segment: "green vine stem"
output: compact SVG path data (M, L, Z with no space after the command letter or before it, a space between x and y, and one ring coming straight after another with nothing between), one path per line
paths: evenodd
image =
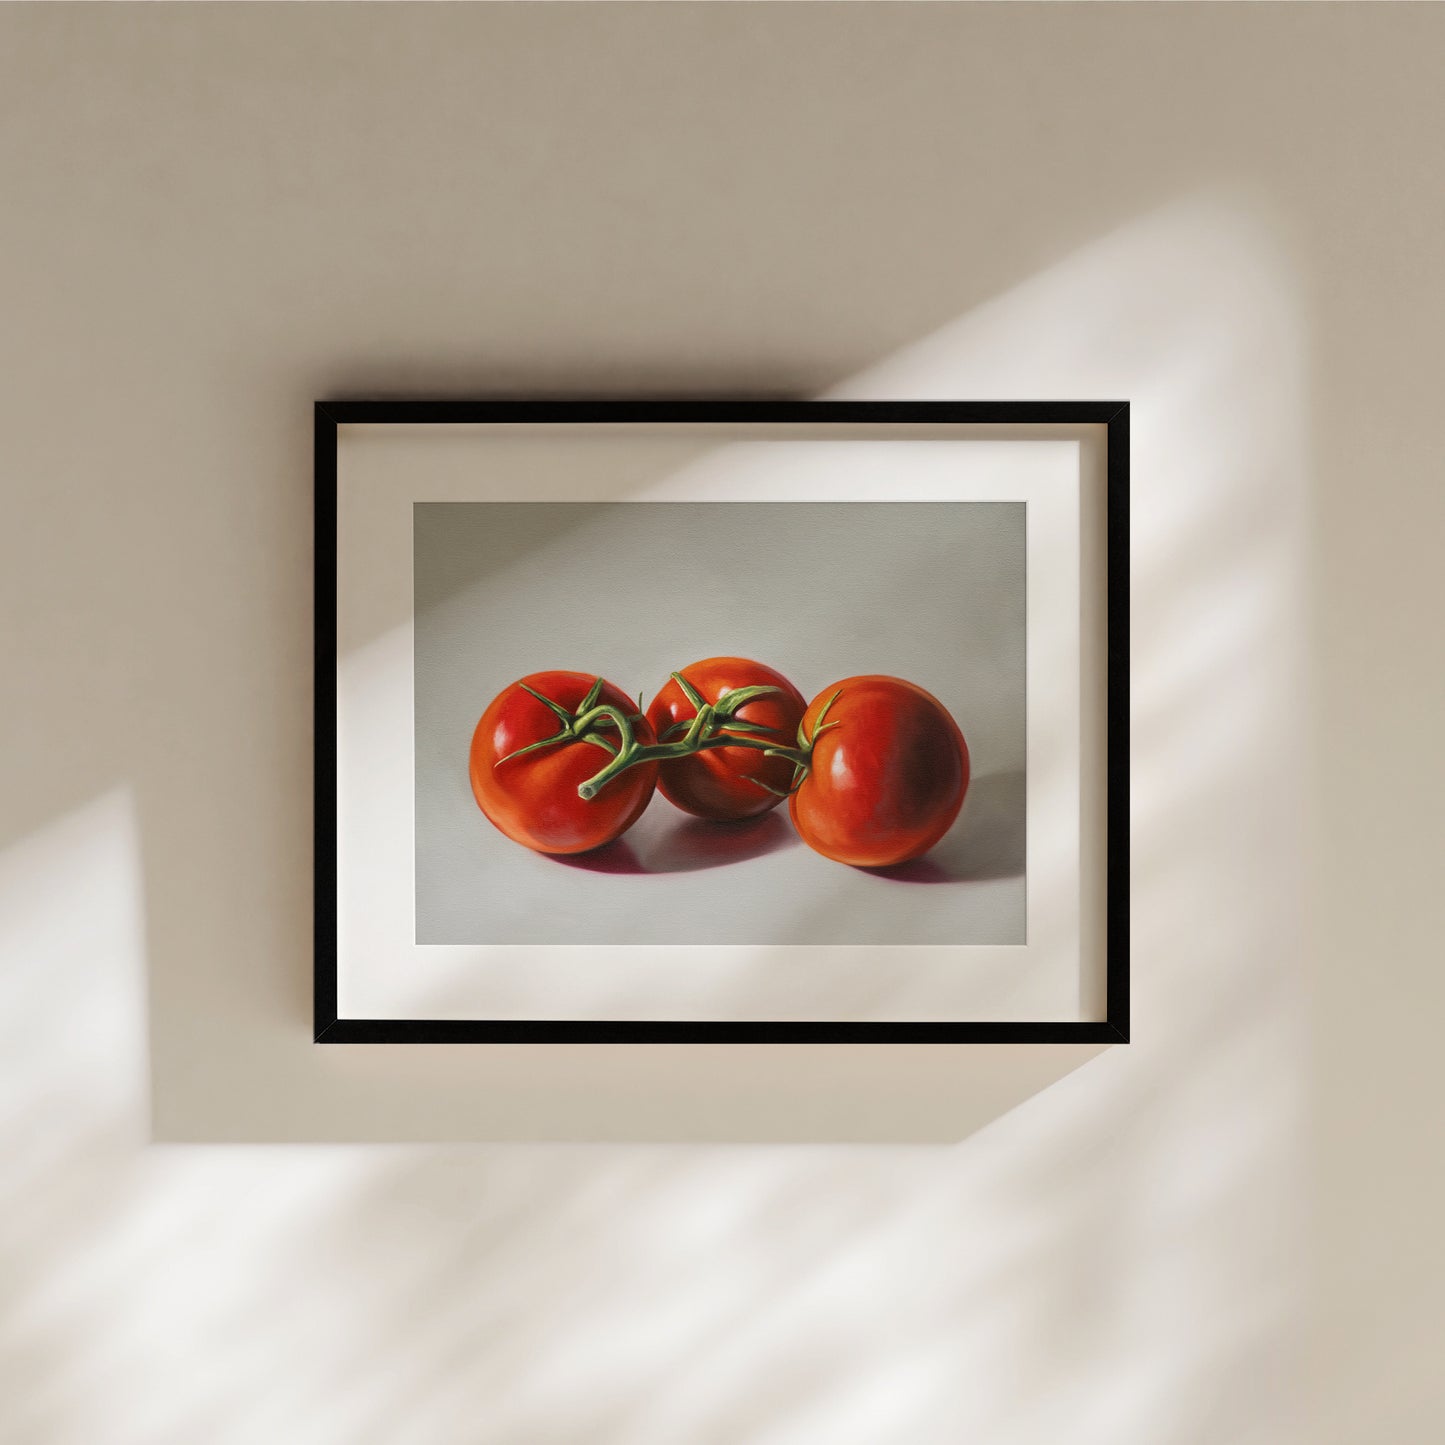
M786 797L795 791L810 770L812 749L820 733L839 724L823 722L839 694L835 691L821 710L811 736L799 725L795 747L758 735L776 731L771 727L735 716L750 701L782 691L773 685L759 685L731 690L709 704L679 672L671 675L698 712L690 721L675 723L668 733L684 726L681 738L649 744L638 742L634 723L642 719L642 712L629 715L614 705L598 702L603 683L600 676L574 713L524 684L520 685L555 714L559 722L559 732L518 749L495 762L494 767L540 749L572 742L585 742L599 747L611 755L607 764L578 787L578 796L589 801L617 776L640 763L676 760L705 750L724 747L748 748L792 762L795 768L789 788L783 792L756 778L750 780L765 790ZM613 729L617 735L616 743L603 731Z
M781 757L793 763L795 772L788 792L793 792L809 770L812 746L821 728L808 738L800 724L796 748L756 734L773 732L773 728L736 717L736 713L751 700L782 691L773 685L761 685L731 690L709 704L680 673L671 675L697 710L681 738L649 745L638 743L630 727L614 757L596 774L578 787L579 797L590 801L610 780L637 764L650 761L662 762L690 756L704 750L725 747L743 747L761 752L766 757ZM751 780L769 792L779 791L755 778ZM836 698L836 692L824 707L820 720ZM593 712L617 712L604 706Z

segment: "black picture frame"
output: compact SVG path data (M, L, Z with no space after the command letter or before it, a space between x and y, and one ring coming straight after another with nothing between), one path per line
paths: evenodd
M1124 401L737 401L378 399L336 399L314 404L315 562L314 661L314 1040L319 1043L435 1043L1124 1044L1130 1037L1129 872L1129 404ZM336 652L337 648L337 427L357 423L426 424L868 424L1103 425L1106 429L1106 699L1105 1018L1101 1021L814 1022L768 1021L443 1020L338 1017Z

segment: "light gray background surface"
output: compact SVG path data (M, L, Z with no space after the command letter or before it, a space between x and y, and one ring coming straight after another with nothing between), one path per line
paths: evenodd
M416 918L418 943L1023 943L1025 939L1025 504L1018 502L836 503L419 503L414 508L416 748ZM954 830L925 858L884 872L863 872L824 859L799 842L783 805L756 821L724 826L689 817L658 796L622 841L567 861L532 853L507 839L484 819L471 794L466 763L473 728L490 698L519 676L553 667L596 672L649 701L673 669L719 653L755 657L785 672L808 698L849 674L880 672L900 675L931 690L955 715L970 745L974 779Z

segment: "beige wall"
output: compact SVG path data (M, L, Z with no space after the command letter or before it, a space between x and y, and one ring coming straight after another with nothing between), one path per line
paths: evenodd
M0 1439L32 1442L549 1441L1427 1442L1439 1438L1439 1127L1442 892L1440 457L1445 9L1421 6L8 7L0 13L0 657L9 686L0 719L0 1216ZM1094 1051L316 1050L307 1043L310 829L309 401L322 394L436 392L1128 396L1135 402L1135 1044ZM751 1147L475 1143L530 1139L750 1141Z

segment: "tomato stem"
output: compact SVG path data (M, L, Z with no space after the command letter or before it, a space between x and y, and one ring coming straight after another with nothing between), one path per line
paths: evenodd
M638 743L631 729L616 754L599 772L579 786L578 795L585 800L591 800L608 783L623 772L641 763L669 761L691 756L701 751L723 747L742 747L762 751L765 755L786 757L797 766L805 766L805 760L798 751L755 736L739 735L719 730L729 725L725 719L718 719L713 708L706 704L691 721L683 737L670 742L651 744ZM601 715L616 710L603 707L594 710L594 714Z
M823 721L839 694L835 692L821 710L811 736L799 725L795 747L761 735L775 732L773 727L736 716L743 706L758 698L782 692L776 685L758 685L729 690L710 703L679 672L671 675L697 711L693 718L676 722L664 737L683 727L683 736L650 744L638 742L634 723L642 719L642 713L628 714L615 705L598 702L603 683L599 677L574 713L522 683L522 687L558 717L559 732L522 747L498 760L493 767L544 748L576 742L593 744L611 755L605 766L578 787L578 796L589 801L617 776L640 763L670 761L719 747L747 748L792 762L795 773L786 792L753 777L749 780L778 796L789 796L809 773L813 746L820 733L839 724ZM617 741L603 732L615 728Z
M805 737L800 725L796 748L756 734L775 731L771 727L736 717L736 713L751 700L781 692L777 686L760 685L730 690L710 704L679 672L671 675L697 711L680 738L649 744L639 744L629 724L616 754L599 772L578 787L579 797L589 801L611 780L633 766L650 761L663 762L691 756L701 751L724 747L741 747L759 751L766 757L780 757L795 765L791 793L809 770L813 738ZM575 722L580 733L588 720L608 716L619 722L617 709L602 704ZM771 792L779 791L756 779L750 779ZM824 707L825 714L838 694Z

